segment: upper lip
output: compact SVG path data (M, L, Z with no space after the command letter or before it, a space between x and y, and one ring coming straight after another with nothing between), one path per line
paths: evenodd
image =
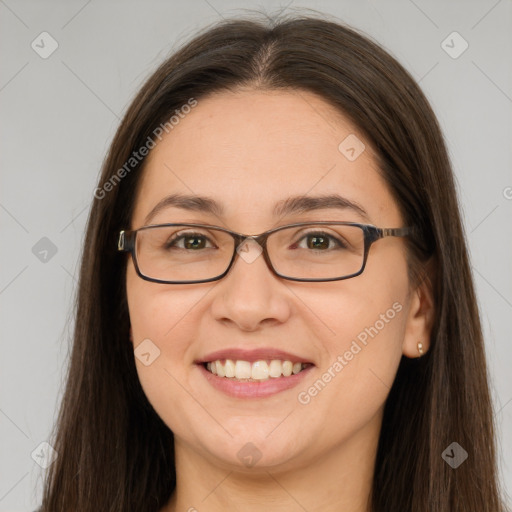
M273 348L264 348L252 349L230 348L214 351L195 361L197 364L201 364L218 360L230 359L231 360L242 360L250 362L254 362L260 360L277 360L290 361L293 363L313 363L306 358L302 356Z

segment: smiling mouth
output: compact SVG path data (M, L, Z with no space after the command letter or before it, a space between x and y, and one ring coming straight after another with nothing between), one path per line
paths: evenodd
M272 379L279 379L286 378L299 373L312 365L311 363L292 362L288 360L281 360L277 359L267 360L259 360L252 362L241 360L234 360L230 359L220 360L202 363L205 369L218 377L244 382L260 382Z

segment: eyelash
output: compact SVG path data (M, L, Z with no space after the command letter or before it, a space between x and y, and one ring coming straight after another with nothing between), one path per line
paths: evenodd
M168 249L175 247L177 241L184 240L187 238L203 238L207 240L211 243L211 241L205 234L196 232L189 232L185 233L181 233L175 234L165 243L165 248ZM339 248L346 248L347 246L342 240L328 233L319 231L307 231L309 232L302 233L300 238L292 245L296 245L306 238L308 236L317 235L315 236L325 237L335 242L336 246ZM180 249L186 249L181 247L180 247Z

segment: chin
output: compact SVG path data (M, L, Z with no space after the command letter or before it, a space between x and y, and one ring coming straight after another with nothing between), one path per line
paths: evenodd
M263 437L248 429L241 435L230 437L227 433L220 442L213 442L210 436L203 445L205 450L209 452L219 463L227 469L246 472L256 472L263 469L268 470L277 469L284 470L288 466L294 465L299 451L295 436L290 433L289 429L283 431L281 435L274 433L267 437L269 430Z

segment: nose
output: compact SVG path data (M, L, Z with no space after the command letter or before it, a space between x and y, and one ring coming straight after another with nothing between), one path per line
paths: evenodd
M291 310L289 293L286 286L281 279L272 272L265 260L262 247L252 239L246 239L238 247L232 267L216 288L216 294L212 306L214 316L217 320L236 325L243 331L255 331L262 325L279 324L285 322L289 316Z

